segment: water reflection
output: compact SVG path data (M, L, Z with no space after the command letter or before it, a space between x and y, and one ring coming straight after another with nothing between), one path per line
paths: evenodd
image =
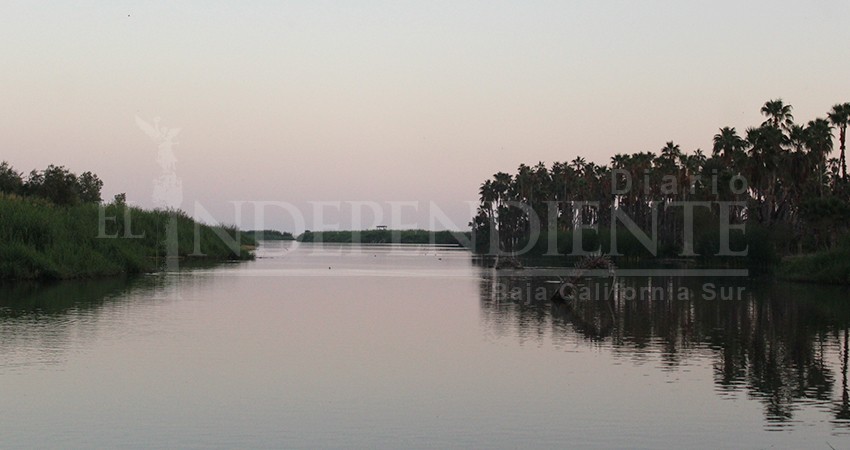
M115 317L131 303L141 298L155 298L168 290L163 288L169 284L165 276L119 277L91 280L66 281L51 283L25 282L0 284L0 370L10 370L37 365L48 366L64 363L68 350L96 341L104 327L109 327Z
M795 413L808 406L828 413L837 431L850 431L850 403L847 384L849 304L847 288L754 282L740 279L699 279L691 277L640 277L586 280L576 287L577 300L560 304L548 301L560 284L540 277L500 276L497 271L485 271L479 288L484 326L496 336L517 338L522 342L549 337L555 342L609 348L613 353L640 365L652 360L660 370L673 371L693 361L707 358L713 366L715 388L718 395L733 398L742 395L762 403L769 428L781 428L795 422Z
M88 280L51 283L24 282L5 284L0 284L0 318L5 320L28 317L33 318L56 318L62 314L74 309L90 309L102 305L107 299L118 297L129 290L137 279L120 278L116 277L96 280Z

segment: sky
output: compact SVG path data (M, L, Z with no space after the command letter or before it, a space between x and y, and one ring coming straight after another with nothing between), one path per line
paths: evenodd
M202 220L295 231L378 225L462 229L471 218L480 184L498 171L514 172L520 163L568 161L580 156L603 165L616 153L657 151L672 139L688 153L697 148L710 151L712 137L722 125L742 129L762 122L759 110L764 101L778 97L793 105L798 122L824 116L831 105L850 100L850 2L836 0L788 1L426 1L122 1L41 2L3 0L0 7L0 157L24 173L56 163L76 172L93 171L104 181L104 199L124 191L131 202L146 207L157 206L154 186L163 174L158 144L138 126L138 120L180 130L173 140L174 170L181 189L179 207Z

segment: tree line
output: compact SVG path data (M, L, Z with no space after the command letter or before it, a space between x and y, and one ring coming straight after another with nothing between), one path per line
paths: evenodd
M535 225L544 230L541 241L550 233L558 233L559 249L572 247L569 235L586 223L602 230L611 226L615 214L625 214L642 230L657 228L660 255L681 255L685 245L682 202L711 202L710 207L694 208L694 244L698 253L716 252L722 220L743 225L747 232L735 234L742 248L761 249L776 256L835 248L847 233L850 216L850 191L846 163L846 133L850 118L850 103L836 104L822 117L799 123L795 122L791 105L777 99L766 102L761 109L765 121L740 133L733 127L722 127L714 136L710 155L698 149L688 154L672 141L658 151L613 155L608 165L598 165L579 156L569 162L556 162L548 167L542 162L532 166L521 164L514 175L500 171L480 185L480 206L471 224L479 251L515 251L519 249L541 250L545 243L531 242ZM584 234L590 247L606 252L610 243L604 232ZM622 253L634 256L647 255L646 250L633 239ZM726 214L723 201L732 206Z
M69 206L84 203L101 203L101 191L103 183L96 175L89 171L76 175L63 166L50 165L42 171L32 170L27 177L17 171L4 160L0 165L0 193L29 197L40 197L60 206Z

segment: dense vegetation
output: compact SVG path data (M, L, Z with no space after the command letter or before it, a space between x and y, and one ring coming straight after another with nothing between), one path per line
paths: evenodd
M256 240L276 240L280 241L285 240L296 240L292 233L288 232L283 232L276 230L249 230L242 233L249 238Z
M783 260L779 268L779 275L788 280L832 284L850 284L850 239L845 239L843 243L834 249L805 255L797 255L789 257Z
M78 176L62 166L49 165L45 170L39 171L33 170L26 178L4 161L0 165L0 192L11 195L43 198L56 205L65 206L96 202L100 202L103 183L97 176L90 172L85 172Z
M0 279L79 278L157 270L169 253L168 242L177 243L170 254L180 257L219 259L245 259L252 255L245 249L256 242L245 236L241 236L235 227L209 226L198 223L181 211L147 210L126 206L123 193L107 206L100 203L100 189L102 184L95 175L88 173L78 177L61 167L50 166L46 171L31 173L28 179L24 179L4 162L0 167ZM170 241L165 238L169 228L176 231L176 239ZM232 239L240 245L228 245L227 238Z
M405 230L373 230L351 231L334 231L312 232L308 230L298 236L298 241L305 242L352 243L391 243L414 244L459 245L463 245L469 238L469 233L465 233L449 231Z
M545 253L551 233L556 233L559 253L572 253L572 235L581 224L596 226L598 231L583 230L584 250L611 252L611 234L617 237L616 253L625 257L708 256L717 255L725 208L729 212L728 224L745 226L746 233L734 229L730 234L731 251L748 249L748 264L774 264L783 256L836 250L850 223L850 188L847 176L845 151L846 131L850 118L850 103L835 105L824 118L816 118L805 123L795 124L791 106L780 100L770 100L760 109L766 120L759 126L748 128L742 136L732 127L723 127L715 134L710 156L698 149L687 155L675 142L668 142L658 153L646 152L613 155L609 165L598 165L579 157L570 162L556 162L548 167L541 162L534 166L520 165L516 175L499 172L480 186L480 207L472 223L477 251ZM648 236L657 225L658 246L652 252L630 232L624 230L622 215L629 217ZM694 207L693 251L684 245L684 208L680 202L710 202L709 206ZM838 138L838 154L835 158L834 132ZM535 241L535 227L544 230ZM718 202L738 202L731 205Z

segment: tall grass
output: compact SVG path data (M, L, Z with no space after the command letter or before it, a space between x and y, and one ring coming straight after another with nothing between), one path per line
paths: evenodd
M167 254L166 232L171 223L177 231L177 256L183 258L234 259L247 259L251 257L248 247L255 244L254 240L246 236L241 236L235 227L200 225L181 211L144 210L119 204L102 205L94 204L83 204L72 206L58 206L40 199L19 197L0 194L0 279L78 278L154 271L164 262ZM239 243L233 247L220 236L229 237ZM197 243L195 238L196 226L198 233Z
M777 271L779 277L787 280L804 282L838 284L845 284L850 285L850 238L845 238L841 244L834 249L807 255L788 257L781 262Z

